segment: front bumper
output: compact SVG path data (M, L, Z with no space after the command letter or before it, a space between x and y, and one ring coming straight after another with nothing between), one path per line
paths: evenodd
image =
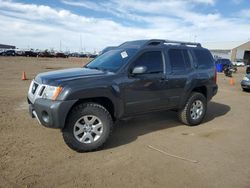
M76 100L62 101L55 101L39 98L35 100L34 104L31 103L29 99L28 98L29 108L29 112L32 118L36 118L40 124L41 124L46 127L55 128L60 128L60 129L64 128L66 118L72 106L75 104Z
M250 89L250 81L248 81L242 80L241 83L241 87L244 89Z

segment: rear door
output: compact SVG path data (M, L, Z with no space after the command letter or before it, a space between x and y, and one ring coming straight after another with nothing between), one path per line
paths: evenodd
M200 85L206 85L211 84L213 85L215 81L215 67L214 60L211 54L208 50L204 49L194 49L193 52L195 56L195 61L197 65L198 80Z
M186 48L182 48L174 47L165 51L166 59L167 59L170 66L171 66L171 70L169 74L168 73L169 89L169 94L168 92L170 104L173 107L178 106L180 100L185 93L185 87L188 83L188 78L191 78L192 76L191 74L193 73L192 56L191 52Z

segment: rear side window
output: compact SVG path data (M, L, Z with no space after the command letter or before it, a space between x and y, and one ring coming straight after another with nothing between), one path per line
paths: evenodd
M192 56L190 52L191 51L186 50L182 50L184 59L185 61L186 68L191 68L191 62L193 61Z
M163 71L163 64L162 55L161 51L153 51L149 52L146 52L141 55L135 62L135 66L143 66L147 67L147 69L146 73L162 73Z
M173 71L177 71L184 70L191 67L191 56L189 52L187 50L183 49L170 49L168 52L168 54L171 66Z
M211 56L209 52L210 51L204 50L194 50L194 53L196 57L198 63L198 67L201 68L210 68L214 66L212 57Z
M225 65L230 65L231 63L229 59L222 59L220 63L227 64Z

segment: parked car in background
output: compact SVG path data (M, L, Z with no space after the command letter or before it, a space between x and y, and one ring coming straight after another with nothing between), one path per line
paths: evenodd
M68 58L68 55L65 54L61 52L59 52L55 54L55 57L58 58Z
M72 53L71 53L67 56L72 57L85 58L89 57L88 56L86 53L82 53L74 52Z
M80 55L77 53L71 53L70 52L69 57L78 57Z
M87 58L89 56L85 53L80 53L78 56L78 57L83 58Z
M232 63L229 59L223 58L219 59L218 59L214 62L217 64L222 64L222 71L225 71L227 69L231 69L233 73L234 72L237 72L237 68L235 66L234 67Z
M3 56L4 50L0 50L0 56Z
M24 56L24 53L26 53L22 50L16 50L16 56Z
M30 50L26 50L25 52L24 50L23 56L30 57L37 57L38 55L39 54L35 52Z
M247 74L243 79L241 82L241 86L244 92L245 91L250 91L250 74Z
M245 64L243 60L238 60L231 63L234 65L237 66L245 66Z
M250 74L250 65L249 63L246 67L246 74Z
M95 54L89 54L88 57L91 58L95 58L99 55Z
M5 50L4 53L3 51L1 55L4 56L16 56L16 54L15 50Z
M38 55L40 57L55 57L54 53L50 52L45 50L44 52L39 52Z

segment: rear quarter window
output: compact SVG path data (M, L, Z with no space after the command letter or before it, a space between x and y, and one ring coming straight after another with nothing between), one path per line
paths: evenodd
M210 68L214 67L214 61L209 51L207 50L196 50L198 49L194 50L194 54L196 58L198 64L198 68Z

